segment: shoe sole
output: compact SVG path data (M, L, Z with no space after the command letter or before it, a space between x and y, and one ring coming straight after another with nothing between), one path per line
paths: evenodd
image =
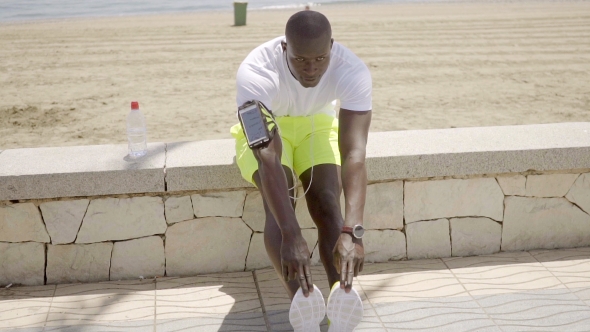
M319 326L326 313L326 308L323 296L319 288L314 285L314 291L309 293L309 297L305 298L300 287L300 289L296 293L291 303L289 314L289 320L295 332L304 332L321 331Z
M328 332L352 332L361 321L363 317L363 306L362 301L358 293L353 287L348 295L344 289L340 288L339 283L336 283L333 288L328 299L327 310L327 315L330 322Z

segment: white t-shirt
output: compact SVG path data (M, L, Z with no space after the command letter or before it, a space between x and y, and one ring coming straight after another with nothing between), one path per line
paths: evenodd
M355 111L367 111L372 109L372 79L368 68L353 52L335 41L331 50L330 63L327 70L316 87L304 88L290 73L281 44L286 38L282 36L265 43L254 49L241 64L237 73L237 107L250 100L258 100L264 103L277 116L305 116L314 114L323 113L335 116L335 111L333 101L340 100L340 108Z

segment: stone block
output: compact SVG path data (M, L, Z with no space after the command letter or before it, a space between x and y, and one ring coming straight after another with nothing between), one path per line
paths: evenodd
M265 268L273 266L272 263L267 254L264 243L264 233L254 233L251 240L246 263L246 269L248 270ZM320 262L319 251L313 251L318 239L317 230L313 229L303 229L302 234L308 245L308 249L312 255L311 260L311 265L316 265Z
M109 272L113 243L107 243L83 244L57 245L48 245L46 274L47 278L47 284L78 283L79 282L96 282L109 280Z
M158 236L149 237L114 243L112 254L110 272L110 280L136 279L140 277L151 278L157 276L164 276L165 272L165 259L164 244L162 238Z
M248 255L246 261L246 270L260 269L274 266L273 265L266 251L264 241L264 233L254 233L251 239L248 251Z
M91 243L116 240L124 240L165 233L167 226L164 216L164 205L161 197L134 197L132 198L114 198L96 199L91 201L85 216L77 238L75 243Z
M6 206L0 206L0 242L25 242L29 241L47 243L51 241L43 222L38 208L32 203L20 203Z
M246 195L246 191L240 190L241 191L222 192L198 194L192 195L191 198L193 203L194 213L197 218L208 217L242 217Z
M546 174L542 175L528 175L526 185L526 196L539 197L564 197L570 189L575 180L579 177L579 174Z
M244 271L245 263L252 232L240 218L208 217L177 223L167 228L166 235L165 251L166 259L166 270L168 276L189 276L210 273Z
M167 198L164 203L165 207L165 216L167 224L171 225L177 222L194 219L193 207L190 196L175 197L173 196Z
M505 196L524 196L526 193L526 177L522 175L512 175L510 176L499 176L496 178Z
M39 206L42 212L43 218L51 239L51 244L62 244L73 243L76 239L76 237L89 203L89 199L80 199L82 200L60 201L54 201L42 203Z
M406 225L407 251L408 259L436 258L451 257L451 247L449 229L449 219L438 219L413 223Z
M391 260L398 260L406 257L406 240L405 236L402 232L395 230L367 230L363 238L363 242L365 251L365 263L380 262L385 262Z
M488 218L466 218L450 218L451 238L452 256L467 256L484 255L496 253L500 251L502 231L502 226L498 223Z
M247 194L244 205L244 209L242 218L246 224L256 232L263 232L266 218L264 209L262 196L259 191L253 191Z
M564 248L590 246L590 216L564 198L539 198L510 196L505 199L506 210L503 225L501 250L505 251L520 250Z
M395 181L393 182L371 184L367 186L366 202L364 212L364 227L367 229L403 229L403 181Z
M575 181L572 187L566 195L565 197L571 202L575 203L577 205L584 211L590 214L590 173L584 173Z
M404 204L405 222L409 223L424 220L430 220L438 218L461 217L487 217L500 222L503 217L503 203L504 195L497 181L493 178L476 178L474 179L458 179L425 181L415 182L409 181L405 182Z
M43 285L45 274L45 245L41 243L29 242L25 243L0 243L0 286L4 286L10 284L35 285Z
M128 159L128 144L91 145L59 147L48 147L6 150L0 156L0 200L29 199L94 196L135 193L158 192L165 191L164 169L166 156L165 143L148 143L148 154L140 159Z

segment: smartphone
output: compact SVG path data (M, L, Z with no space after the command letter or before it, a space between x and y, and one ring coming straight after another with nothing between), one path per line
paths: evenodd
M264 147L270 142L271 138L261 107L265 107L260 102L256 101L251 101L242 106L238 111L238 116L248 142L249 147L252 149Z

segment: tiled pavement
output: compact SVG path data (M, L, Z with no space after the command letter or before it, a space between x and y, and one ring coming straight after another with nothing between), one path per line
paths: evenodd
M504 253L486 256L393 262L367 265L355 284L364 301L364 319L356 331L590 331L590 248ZM288 312L289 302L274 272L267 269L254 271L181 278L160 278L152 280L30 287L14 287L0 290L0 331L257 331L289 331ZM320 267L314 267L315 282L322 288L323 295L328 296L328 285ZM322 331L328 330L324 321Z

